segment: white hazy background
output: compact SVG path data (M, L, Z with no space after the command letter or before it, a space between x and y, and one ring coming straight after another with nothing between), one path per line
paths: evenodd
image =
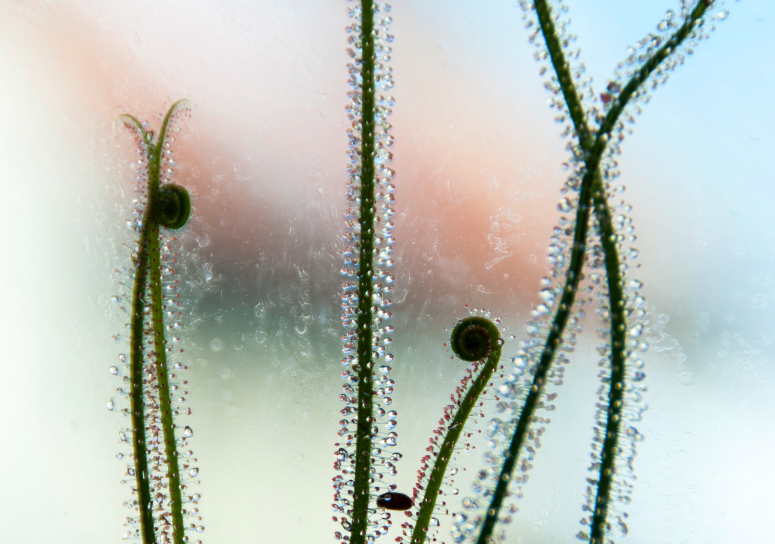
M189 97L195 108L179 139L177 180L194 193L195 218L179 238L181 292L186 301L183 360L189 367L192 446L199 461L206 544L332 542L331 478L340 386L339 270L346 162L346 3L327 1L0 1L0 245L2 252L0 314L0 524L3 542L118 543L130 495L123 464L115 459L124 418L105 409L121 382L107 370L127 348L124 318L110 297L120 292L114 269L128 264L126 221L134 183L129 164L135 153L126 134L114 139L112 120L123 111L153 122L178 98ZM771 538L775 404L773 326L775 322L775 183L773 167L775 4L764 0L726 3L732 14L647 105L620 157L626 199L632 206L653 334L646 359L649 390L627 541L681 543L765 542ZM399 488L409 492L423 447L461 373L442 345L463 304L489 308L519 339L536 297L563 177L560 165L567 158L515 2L393 1L395 167L397 179L394 405L399 413ZM576 542L589 455L597 380L595 320L591 315L569 371L514 524L507 529L509 543ZM588 71L600 90L628 47L654 28L673 1L567 1ZM479 448L457 459L471 474L482 464ZM399 520L387 539L400 535ZM463 477L460 498L470 489Z

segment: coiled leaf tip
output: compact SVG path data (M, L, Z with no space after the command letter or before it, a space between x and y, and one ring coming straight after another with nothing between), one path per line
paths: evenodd
M162 188L159 195L160 199L159 223L163 226L169 229L179 229L183 227L190 216L191 208L190 197L186 189L178 185L170 184Z
M456 324L451 334L451 346L453 351L460 359L470 362L481 360L487 357L491 351L501 343L500 334L496 325L487 319L479 316L472 316L463 319Z

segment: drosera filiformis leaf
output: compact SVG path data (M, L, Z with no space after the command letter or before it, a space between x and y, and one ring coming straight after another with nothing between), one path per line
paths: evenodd
M392 35L387 31L392 19L388 14L390 4L365 0L347 9L353 21L347 28L349 46L347 50L352 62L348 66L350 88L347 109L353 128L348 129L350 164L348 168L347 206L345 213L344 258L342 295L343 351L343 392L339 398L347 405L341 411L339 436L342 441L336 442L333 517L344 532L337 530L333 536L341 543L362 544L388 531L376 514L376 499L386 491L395 491L395 486L382 483L383 475L395 476L401 453L391 451L397 444L396 420L388 418L382 405L391 405L394 381L388 376L392 367L381 362L392 363L393 355L387 352L393 327L387 324L392 315L389 310L394 279L389 270L393 265L394 171L390 168L392 139L386 119L391 112L392 97L381 94L393 87L392 71L387 65L390 58Z
M174 347L180 339L175 335L170 343L165 336L165 322L171 328L180 328L176 283L172 278L176 259L171 247L176 238L165 231L183 229L191 214L190 196L184 187L171 183L175 165L172 155L172 126L181 118L190 115L190 102L184 99L174 103L163 118L157 140L147 124L128 114L121 114L116 120L134 134L138 148L136 218L132 224L137 237L133 260L133 278L130 350L128 373L132 446L134 465L127 472L135 477L137 499L127 504L138 514L129 520L140 528L129 529L125 538L142 538L143 544L197 542L184 534L187 529L199 533L204 532L198 513L199 493L184 498L183 491L188 485L182 483L181 468L192 478L198 475L199 468L190 464L197 462L190 450L184 456L178 452L194 434L190 426L177 425L174 419L191 411L172 408L172 396L181 404L187 392L179 387L187 382L178 374L187 368L181 363L168 364L168 357L177 357L182 350ZM191 508L184 509L184 502L194 503Z
M442 493L442 486L469 418L476 407L480 405L480 399L499 365L504 342L496 323L490 320L487 311L480 315L472 315L461 320L455 325L451 333L450 346L457 357L464 361L472 363L452 398L453 404L446 406L438 427L434 431L430 446L426 448L427 454L421 460L421 465L413 495L417 509L414 523L403 523L404 536L409 536L409 544L421 544L430 536L429 529L441 523L434 515L437 509L437 502Z

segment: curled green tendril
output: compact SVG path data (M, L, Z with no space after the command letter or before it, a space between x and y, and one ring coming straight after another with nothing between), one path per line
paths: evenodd
M187 222L191 212L191 208L190 197L186 189L178 185L170 184L160 190L159 197L160 206L159 215L159 223L166 228L174 230L182 228Z
M491 321L482 317L472 316L460 321L454 328L451 335L451 346L454 353L461 359L468 362L473 362L486 358L491 351L497 347L500 336L498 329Z
M470 362L480 361L486 359L476 378L472 380L470 387L461 396L460 404L448 426L425 488L423 499L418 503L419 509L415 526L410 539L410 544L418 544L425 542L430 522L447 468L468 418L498 365L500 360L503 342L497 326L487 318L472 316L458 322L451 333L451 346L455 354L463 360Z

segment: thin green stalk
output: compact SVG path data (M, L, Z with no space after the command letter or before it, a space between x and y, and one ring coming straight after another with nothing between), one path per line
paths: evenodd
M164 433L165 449L167 460L170 498L169 503L172 515L174 544L183 544L184 529L177 447L171 405L166 356L166 346L162 310L161 280L160 276L161 268L159 245L159 228L162 218L159 175L161 166L161 156L166 137L170 117L180 102L176 102L167 113L163 121L158 142L153 149L153 158L150 164L149 205L152 210L154 220L151 225L153 235L149 239L151 260L150 265L151 278L150 285L152 292L152 314L156 356L156 368L162 428Z
M373 4L371 0L361 0L361 58L362 93L360 197L359 214L360 234L358 289L357 345L358 371L358 396L353 508L351 530L351 544L365 543L370 495L373 401L372 362L373 336L373 290L375 166L374 162L375 148L375 85Z
M624 302L623 283L616 243L616 234L612 222L610 210L607 206L604 188L597 175L598 182L594 192L594 203L600 229L602 246L604 251L611 317L611 375L606 430L602 451L598 487L590 537L590 544L603 544L606 527L610 490L615 472L615 459L618 452L618 440L623 406L624 384L626 368L626 310ZM712 2L700 0L684 23L662 47L648 60L628 83L609 112L599 132L598 140L606 140L599 135L607 135L615 126L619 116L637 89L649 76L690 34L695 22L705 14ZM600 151L601 157L606 142Z
M502 350L502 343L497 327L492 323L480 317L472 317L460 322L453 332L453 348L458 355L465 360L471 360L455 348L455 335L459 334L460 326L478 325L486 331L486 342L481 342L485 347L486 360L480 371L464 395L456 412L449 425L441 447L438 452L427 483L415 525L410 540L411 544L419 544L425 541L430 522L448 464L469 416L499 363ZM472 360L480 360L484 358L481 353Z
M492 500L486 514L477 543L485 544L489 541L508 488L508 483L525 439L549 370L569 317L581 276L587 237L590 204L594 204L594 209L598 222L606 269L611 320L611 380L607 421L590 543L603 544L610 491L615 471L615 461L623 401L626 354L626 312L616 236L599 170L608 139L627 103L651 74L690 34L695 22L703 16L712 2L700 0L682 26L639 69L617 96L592 142L581 104L551 18L551 11L546 0L536 0L535 5L544 38L579 140L585 166L580 192L571 258L560 304L535 373L531 389L522 411L505 459Z
M570 67L566 59L552 19L551 10L547 0L535 0L535 6L541 31L545 41L550 56L550 60L557 76L563 96L568 108L581 148L586 151L591 145L590 132L585 120L585 113L571 74Z
M131 389L130 403L132 426L133 448L142 539L144 544L154 543L155 539L146 444L145 407L144 403L143 370L144 318L146 290L148 271L148 251L147 240L149 236L150 207L144 215L136 262L132 304L130 363Z
M144 398L146 381L143 377L144 348L146 340L144 313L148 305L148 291L150 291L150 315L154 348L152 355L154 362L161 422L167 461L169 500L173 530L173 543L184 544L184 528L177 447L172 414L166 356L166 341L164 333L160 246L160 225L178 229L187 220L190 207L186 191L177 185L162 191L160 185L160 172L163 152L170 118L179 106L188 101L182 100L173 104L164 118L158 141L154 144L152 134L145 131L141 123L131 115L125 114L120 117L126 124L137 130L144 143L148 165L147 203L139 238L132 306L131 369L132 388L131 399L133 438L141 532L144 544L156 543L156 533L150 487L146 439L146 422ZM177 206L170 207L172 200Z

